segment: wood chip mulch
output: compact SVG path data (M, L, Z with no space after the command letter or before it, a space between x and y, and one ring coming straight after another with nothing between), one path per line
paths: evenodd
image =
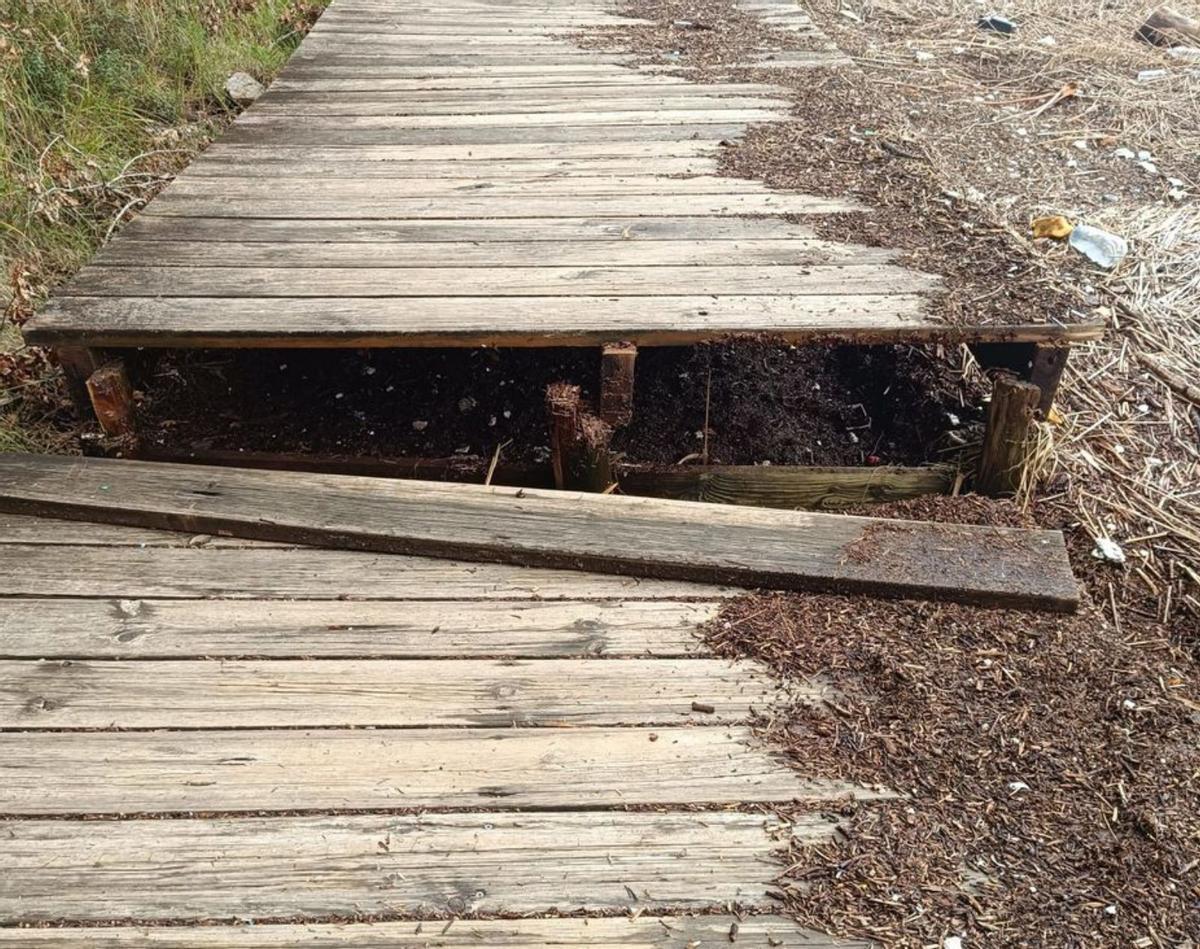
M809 774L890 787L904 796L894 802L855 804L846 809L846 834L828 847L791 847L778 886L787 910L805 924L836 935L870 937L888 946L940 947L959 936L963 946L1093 946L1190 947L1200 929L1200 696L1190 655L1151 628L1118 632L1091 605L1071 616L922 602L821 595L760 594L733 601L706 630L707 643L723 657L759 659L783 679L829 681L837 695L827 708L772 709L762 720L763 736ZM899 516L929 516L1022 527L1028 518L1005 503L968 497L907 501Z

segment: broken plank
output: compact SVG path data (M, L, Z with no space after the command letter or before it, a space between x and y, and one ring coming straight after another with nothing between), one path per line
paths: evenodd
M80 458L0 455L0 509L15 513L40 514L146 527L232 533L257 539L296 541L387 552L550 567L571 567L618 574L747 586L938 597L976 603L1074 610L1080 597L1060 532L905 521L525 489Z
M698 628L716 617L720 601L497 601L475 600L401 601L308 601L24 598L0 597L0 657L29 659L300 658L426 658L685 657L701 650Z
M357 730L235 730L219 731L0 733L0 814L46 816L82 813L125 816L195 812L221 813L332 810L451 808L573 809L698 804L821 802L868 800L889 796L881 790L832 779L807 778L781 758L757 747L750 728L644 728Z
M463 727L661 725L691 722L717 724L747 722L753 709L782 701L818 702L825 693L820 687L784 691L756 664L705 658L669 659L454 659L160 660L0 660L0 729L57 728L202 728L220 724L244 727ZM712 711L697 712L697 703Z
M820 817L803 817L787 827L759 813L584 813L538 814L474 813L407 816L360 816L108 821L35 820L6 822L0 857L0 916L5 922L166 920L246 921L304 916L387 914L541 913L708 910L734 903L746 910L770 910L771 880L780 870L765 857L782 845L779 835L789 831L800 843L830 841L838 824Z

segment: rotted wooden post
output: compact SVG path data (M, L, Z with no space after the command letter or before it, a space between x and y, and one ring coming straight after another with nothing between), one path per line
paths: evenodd
M118 359L107 363L95 370L85 382L92 407L103 431L107 436L119 438L133 436L136 430L134 394L124 363Z
M983 444L976 481L976 492L995 497L1012 496L1018 493L1025 470L1030 427L1043 395L1041 388L1033 383L1019 380L1010 375L1000 374L994 380Z
M603 492L607 490L614 481L609 445L613 429L600 419L582 409L580 387L566 383L554 383L547 387L546 403L550 432L551 462L556 488Z
M53 352L63 372L68 392L81 420L85 422L92 410L92 404L86 381L99 368L103 361L97 351L82 347L57 347Z
M1043 414L1047 413L1052 405L1070 353L1069 343L976 343L970 345L970 349L981 366L986 370L1002 370L1014 373L1018 378L1038 385L1041 392L1038 407Z
M635 365L637 349L632 343L614 343L605 345L602 349L601 362L601 388L599 417L604 423L615 428L625 426L632 420L633 412Z

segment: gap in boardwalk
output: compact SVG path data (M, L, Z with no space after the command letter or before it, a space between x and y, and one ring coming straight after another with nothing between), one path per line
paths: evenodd
M413 349L409 350L242 350L168 353L141 371L143 443L167 451L231 450L349 455L381 458L438 457L489 458L501 443L505 462L539 464L549 459L545 390L553 381L581 385L585 401L594 403L599 389L599 349ZM708 459L713 464L908 465L950 460L983 417L980 390L966 383L932 348L796 346L770 341L743 341L699 346L643 349L637 359L633 422L618 432L612 447L631 463L672 464L704 452L706 416Z

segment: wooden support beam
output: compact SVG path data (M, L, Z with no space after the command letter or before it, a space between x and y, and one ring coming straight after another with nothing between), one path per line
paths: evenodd
M102 361L96 350L74 346L63 346L54 348L54 353L63 371L69 394L81 421L87 420L92 412L92 404L86 381L100 366Z
M1018 493L1025 469L1029 429L1043 392L1037 385L1003 374L995 378L976 483L977 492L991 496L1011 496Z
M109 436L121 438L135 435L136 428L133 390L124 363L114 359L97 369L87 378L86 387L92 407L104 433Z
M600 420L615 428L625 426L631 421L633 414L635 366L637 347L630 343L613 343L602 347L601 373Z
M1070 351L1069 343L1065 344L1022 342L972 343L969 348L984 370L1001 370L1015 374L1018 379L1036 384L1040 390L1038 409L1044 414L1048 412L1053 403Z
M1028 380L1040 388L1040 396L1038 408L1044 416L1052 407L1057 390L1068 359L1070 350L1069 346L1049 346L1034 344Z
M552 383L547 387L546 404L550 433L551 461L555 487L561 490L567 487L574 449L578 436L579 417L581 399L580 386L563 383Z
M955 478L954 466L878 467L704 466L643 469L621 466L619 480L622 493L630 495L789 509L835 510L853 505L901 500L925 495L949 493Z

